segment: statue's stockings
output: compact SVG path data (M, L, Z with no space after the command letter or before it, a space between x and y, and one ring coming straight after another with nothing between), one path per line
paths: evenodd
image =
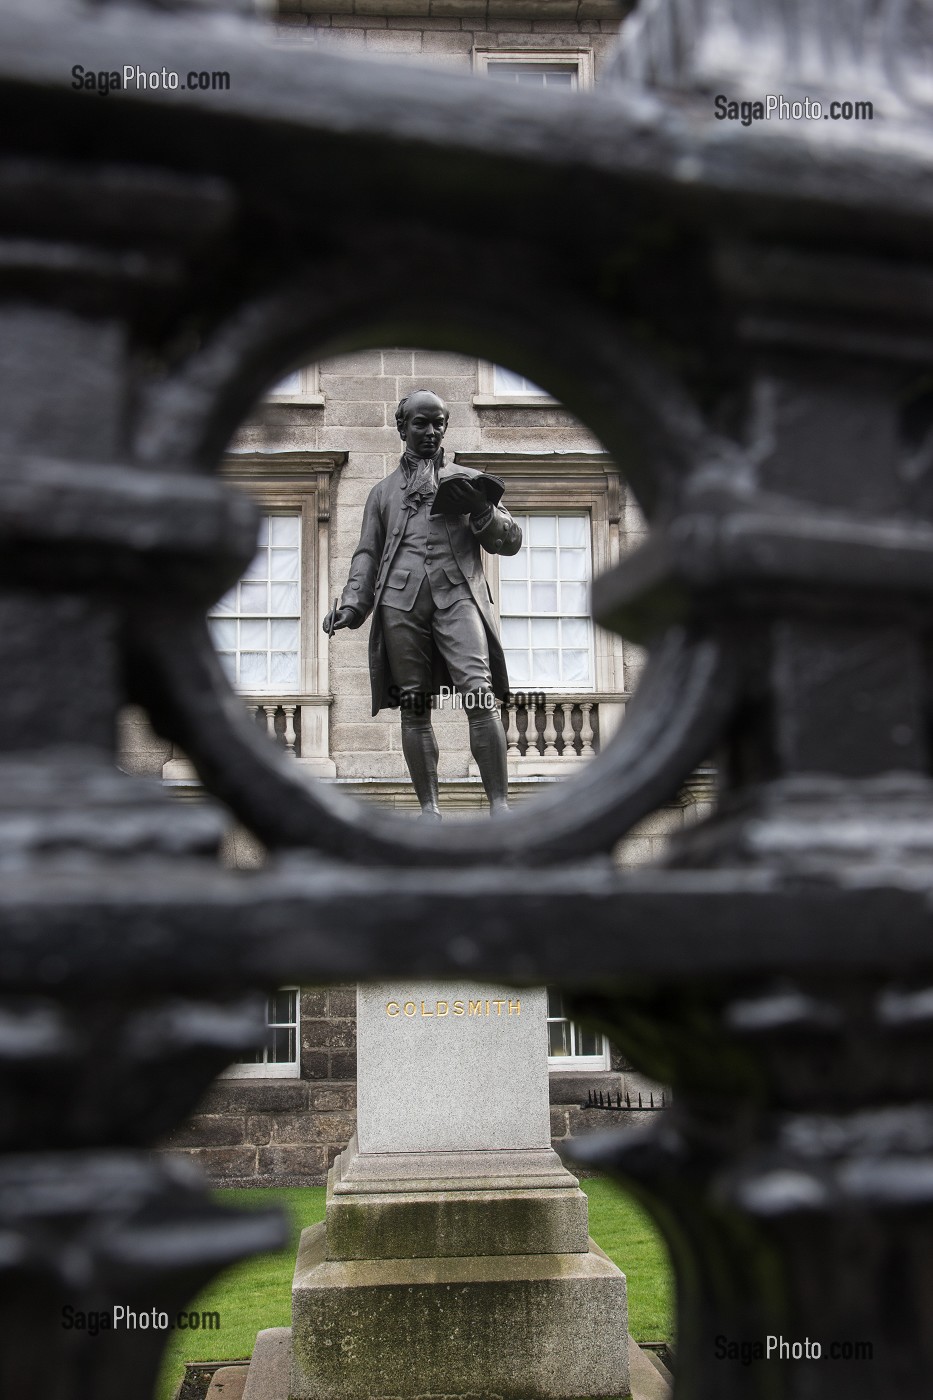
M476 692L472 708L465 699L469 728L471 753L477 764L486 794L493 812L506 809L508 805L507 748L505 735L497 707L488 708L483 702L486 692ZM440 819L437 770L438 762L438 747L431 720L430 708L418 714L419 706L403 706L401 710L401 731L403 752L423 815L428 819Z

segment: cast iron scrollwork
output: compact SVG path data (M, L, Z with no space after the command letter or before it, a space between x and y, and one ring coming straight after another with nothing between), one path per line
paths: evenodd
M930 145L896 5L846 6L845 42L889 18L881 62L854 63L876 117L859 128L719 124L711 107L717 48L703 46L703 73L657 49L691 16L706 39L736 6L653 4L648 55L623 34L618 84L566 107L435 71L419 76L416 104L407 70L258 47L252 25L112 4L85 12L47 3L0 8L0 101L3 105L0 384L2 744L0 1050L20 1138L0 1174L6 1380L18 1395L122 1394L132 1362L152 1366L152 1341L113 1353L106 1378L65 1341L57 1313L65 1288L104 1304L121 1290L181 1299L223 1262L281 1237L267 1219L220 1226L195 1188L144 1162L139 1150L254 1033L245 995L286 980L467 972L561 985L646 1068L675 1086L675 1106L651 1135L600 1148L600 1160L643 1193L670 1239L680 1282L680 1395L921 1397L929 1383L930 982L929 525L903 418L929 372ZM644 690L618 741L533 832L523 813L497 823L509 866L487 833L435 837L418 853L406 834L304 789L245 732L209 652L200 612L234 580L252 545L248 514L209 480L237 414L293 355L389 339L437 345L418 316L367 296L341 324L307 289L342 257L403 280L415 254L463 267L466 246L479 249L497 298L468 317L453 304L445 347L499 355L550 384L619 459L651 517L652 543L598 585L595 615L654 649ZM283 852L255 877L217 868L219 826L113 774L113 720L129 689L199 761L205 781ZM663 867L620 875L600 854L717 745L722 763L721 814L684 833ZM118 105L70 88L74 55L118 69L130 39L141 66L226 68L239 77L228 93L123 94ZM874 1365L744 1368L715 1358L715 1339L814 1329L875 1346ZM741 15L742 94L771 80L792 11L810 35L826 7L764 0ZM92 1058L107 1025L116 1027L146 1102L93 1085ZM402 179L431 160L442 187L430 229L413 228ZM540 266L553 295L543 321L523 279L504 285L522 261ZM88 1109L65 1113L58 1066L77 1056ZM793 72L829 101L824 62ZM552 823L570 860L561 867L540 831ZM302 290L293 315L284 308L283 268ZM321 189L333 190L341 222L322 218ZM906 102L887 77L911 68ZM857 1100L860 1083L883 1104L877 1115ZM924 18L908 7L919 50Z

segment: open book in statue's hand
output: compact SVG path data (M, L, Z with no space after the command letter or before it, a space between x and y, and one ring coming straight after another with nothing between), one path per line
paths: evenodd
M482 492L487 505L497 506L505 490L505 483L500 477L457 464L441 468L438 477L438 486L431 507L431 514L451 514L458 515L466 513L462 505L457 502L458 491L451 489L457 481Z

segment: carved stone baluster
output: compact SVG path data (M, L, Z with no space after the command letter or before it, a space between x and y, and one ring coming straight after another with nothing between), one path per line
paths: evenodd
M276 703L262 705L261 707L266 717L266 722L267 732L270 738L275 740L276 736L275 729L275 715L277 707Z
M594 717L595 703L583 701L581 705L582 719L580 735L581 739L581 756L593 755L595 751L594 743L595 733L593 721Z
M286 751L294 756L296 752L297 737L295 727L296 704L284 704L285 726L284 735Z
M555 722L555 702L546 702L545 707L545 725L543 733L544 741L544 757L558 757L558 752L556 744L557 736Z
M503 727L505 731L507 740L507 758L520 759L518 716L517 708L513 702L505 702L502 707Z

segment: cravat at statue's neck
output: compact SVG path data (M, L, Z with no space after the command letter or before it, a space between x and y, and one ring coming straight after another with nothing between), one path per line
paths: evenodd
M402 458L403 467L410 478L421 473L428 464L432 465L435 473L440 471L444 464L444 450L442 446L432 458L423 458L406 448Z

